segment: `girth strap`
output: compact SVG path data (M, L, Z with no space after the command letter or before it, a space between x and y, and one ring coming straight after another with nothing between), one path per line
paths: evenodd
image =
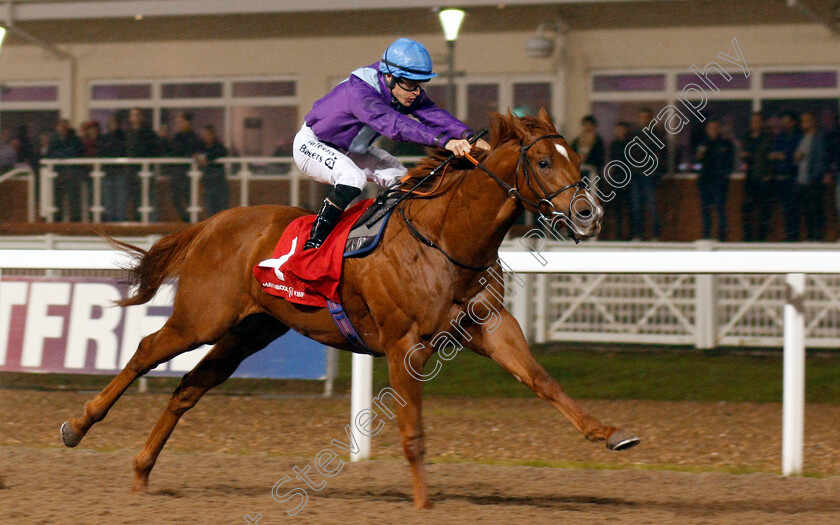
M369 355L375 355L364 343L353 326L346 314L341 304L327 300L328 309L340 331L350 343L354 352Z

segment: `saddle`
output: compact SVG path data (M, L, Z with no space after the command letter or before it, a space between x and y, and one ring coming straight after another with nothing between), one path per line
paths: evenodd
M386 192L380 194L353 225L350 232L345 245L344 258L363 257L376 248L382 237L389 218L400 198L400 192Z

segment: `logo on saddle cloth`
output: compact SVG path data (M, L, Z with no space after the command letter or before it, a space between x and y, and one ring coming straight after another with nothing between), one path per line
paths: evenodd
M257 265L260 267L269 268L273 268L276 277L280 280L285 280L285 278L282 271L280 271L280 267L284 265L294 252L296 248L299 237L295 237L291 245L290 251L286 254L278 258L264 260Z

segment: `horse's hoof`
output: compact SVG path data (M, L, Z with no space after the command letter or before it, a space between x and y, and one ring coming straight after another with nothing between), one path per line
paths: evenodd
M623 430L617 430L610 435L607 441L606 445L609 450L618 451L632 448L640 443L640 438L637 437L628 433Z
M78 445L82 439L82 436L73 431L69 421L65 421L61 426L60 431L61 437L63 442L65 446L72 448Z

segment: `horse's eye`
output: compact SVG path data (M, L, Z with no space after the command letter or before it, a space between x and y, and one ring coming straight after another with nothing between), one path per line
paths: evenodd
M547 169L551 166L550 165L549 161L545 160L541 160L538 164L539 168L542 169Z

